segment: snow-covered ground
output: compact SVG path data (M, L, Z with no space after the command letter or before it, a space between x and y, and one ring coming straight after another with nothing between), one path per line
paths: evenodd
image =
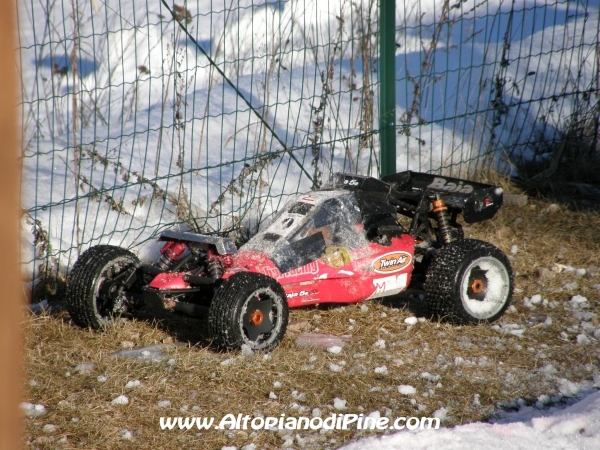
M517 412L506 414L498 423L474 423L448 428L407 431L379 437L366 438L344 446L340 450L351 450L436 449L463 449L467 448L480 450L513 449L529 450L534 449L584 449L588 450L600 448L600 392L596 391L582 400L564 409L556 408L533 412L533 408L524 408Z

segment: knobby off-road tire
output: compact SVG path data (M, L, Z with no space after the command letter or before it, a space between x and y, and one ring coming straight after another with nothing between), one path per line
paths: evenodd
M242 345L247 344L252 350L268 351L277 346L283 337L287 328L289 313L286 294L280 284L274 279L261 274L248 272L242 272L233 275L229 278L218 288L212 301L209 312L209 330L215 346L222 350L231 350L240 349Z
M90 248L79 257L69 276L66 292L67 307L74 322L81 327L99 330L112 321L118 316L118 307L115 303L115 299L121 294L122 288L115 287L116 291L109 294L102 291L105 282L112 279L135 265L139 265L139 259L128 250L118 247L106 245L99 245Z
M493 245L486 242L472 239L465 239L449 243L441 248L428 268L424 288L427 295L426 309L433 316L458 324L472 324L493 322L501 316L509 305L513 291L513 276L510 264L505 254Z

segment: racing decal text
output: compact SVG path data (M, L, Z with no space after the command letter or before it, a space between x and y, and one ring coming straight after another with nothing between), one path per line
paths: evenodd
M300 296L302 297L304 296L308 296L309 294L309 292L305 290L301 290L301 291L287 293L287 298L290 299Z
M304 266L294 269L283 274L275 267L264 267L258 268L258 272L259 271L273 278L278 279L287 278L302 275L315 275L319 273L319 268L318 263L315 261Z
M399 251L395 252L388 253L379 257L373 261L372 265L376 273L387 273L396 272L401 270L408 266L412 261L411 255L406 252Z
M474 190L473 186L467 184L463 184L463 181L459 181L458 184L452 182L448 182L446 179L439 177L435 177L432 183L426 187L429 188L443 190L451 192L457 192L466 194L470 193Z

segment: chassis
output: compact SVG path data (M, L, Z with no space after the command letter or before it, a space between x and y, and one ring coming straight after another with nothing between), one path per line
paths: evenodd
M79 326L100 329L120 314L132 312L145 305L196 316L208 316L209 331L216 347L226 350L241 348L244 344L255 350L270 350L280 342L286 330L290 308L323 303L354 303L373 298L398 294L409 287L425 290L424 309L430 316L460 324L491 322L499 318L510 304L513 288L512 270L506 255L488 242L464 238L458 215L468 224L492 218L503 203L502 188L460 179L407 171L387 176L382 179L339 173L323 188L297 197L276 214L270 224L238 249L229 238L170 230L163 232L159 239L164 242L159 261L145 265L128 249L106 245L94 246L84 252L73 267L67 286L67 305L73 320Z

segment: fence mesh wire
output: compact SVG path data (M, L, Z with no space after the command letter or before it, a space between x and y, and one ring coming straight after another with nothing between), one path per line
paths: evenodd
M102 242L133 248L146 257L157 251L149 242L164 229L175 226L211 233L227 233L242 241L291 196L319 186L336 170L377 176L379 168L378 121L379 77L378 3L373 0L206 1L32 0L18 3L23 153L22 157L23 261L28 280L40 279L43 291L53 293L81 250ZM559 140L573 119L599 109L599 3L590 1L441 1L396 0L396 168L470 176L482 168L510 168L518 159L545 154L540 144Z

